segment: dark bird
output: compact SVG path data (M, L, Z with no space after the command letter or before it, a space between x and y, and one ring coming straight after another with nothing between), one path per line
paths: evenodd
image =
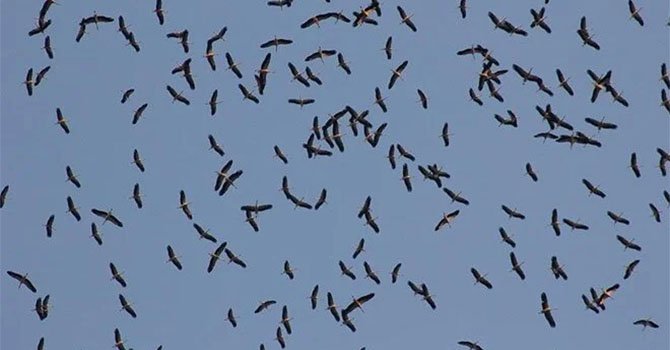
M623 245L624 245L625 249L630 249L638 251L641 251L641 247L633 242L633 240L629 240L620 235L617 235L616 237L619 242Z
M232 308L228 308L230 309L228 310L226 320L229 321L234 328L237 327L237 321Z
M69 134L70 132L69 125L68 127L67 120L63 115L59 107L56 111L57 113L57 120L56 124L57 124L63 129L66 134Z
M479 283L485 286L487 288L492 290L493 286L490 281L489 281L484 277L487 275L481 275L478 270L473 267L470 270L472 274L475 279L475 284Z
M81 217L78 211L78 206L77 208L73 200L69 195L67 198L68 211L67 212L71 213L75 218L78 221L82 220L81 219Z
M307 98L299 98L301 99L291 98L293 99L288 99L288 103L293 104L299 105L302 109L303 106L311 104L315 102L315 99Z
M617 125L613 123L604 122L604 117L599 121L589 117L585 118L585 120L588 123L596 127L599 131L602 129L607 129L612 130L617 129Z
M289 316L288 309L286 305L285 304L282 308L282 318L280 322L281 322L285 329L288 334L292 334L292 331L290 323L291 318Z
M560 223L557 210L555 207L552 211L551 217L551 221L549 225L552 226L552 230L553 229L556 236L560 236L561 231L560 230ZM572 223L572 221L568 220L568 221ZM564 219L564 223L565 221L567 219ZM573 225L571 227L574 229Z
M400 274L400 270L402 265L402 263L399 263L395 265L391 273L391 281L393 284L396 283Z
M617 223L621 223L626 225L630 225L630 221L619 214L617 214L611 211L607 211L607 215L613 220L615 224Z
M217 104L220 103L217 99L218 99L218 89L215 89L212 94L208 103L208 104L210 108L210 115L213 116L216 114L217 108Z
M167 247L168 257L168 261L166 262L171 262L178 270L182 270L182 265L180 261L179 262L179 258L175 253L173 249L169 244Z
M404 10L401 6L397 6L397 9L399 13L401 19L401 23L404 23L414 32L418 31L415 25L411 20L412 15L408 16Z
M123 223L115 216L113 215L111 210L109 211L104 211L97 209L94 208L90 211L97 216L103 218L103 224L108 221L115 225L119 227L123 227Z
M347 74L347 75L351 75L352 72L349 66L342 53L338 53L337 55L338 63L338 67L342 68Z
M27 73L25 80L23 83L26 87L28 95L32 97L34 84L33 75L33 68L30 68Z
M316 309L317 305L319 288L319 284L315 285L310 294L310 298L311 306L312 310Z
M658 209L653 203L649 203L649 207L652 213L652 216L657 223L660 223L661 221L660 213Z
M597 304L604 310L604 303L608 298L612 298L615 292L619 289L620 285L617 283L605 289L600 295L597 300Z
M525 215L522 214L515 209L513 210L506 206L507 205L502 205L501 207L504 212L511 218L525 219Z
M44 78L51 68L51 66L46 66L46 67L41 70L40 70L36 76L34 84L37 87Z
M116 349L119 350L125 350L124 339L123 341L122 336L118 328L115 328L114 332L115 342L114 347L118 348Z
M337 309L337 304L336 304L332 295L331 292L327 292L327 298L328 306L327 308L333 316L337 322L340 322L340 315Z
M407 163L403 164L402 175L402 179L408 192L412 192L411 175L410 177L409 170Z
M456 210L450 213L444 213L442 217L436 226L435 225L434 231L438 231L439 229L445 225L446 225L450 226L451 222L453 222L458 215L460 211L461 210Z
M134 310L131 305L127 300L122 294L119 294L119 298L122 308L122 310L124 310L134 318L138 317L137 316L136 312Z
M583 41L583 45L587 45L597 50L600 50L600 46L597 42L593 40L593 38L589 32L586 23L586 18L584 15L580 20L580 27L577 31L577 33L582 40Z
M596 306L595 302L589 299L586 295L582 294L581 297L584 304L585 304L585 308L591 310L597 314L600 312L598 308Z
M313 72L310 68L310 67L307 66L305 69L305 73L306 73L308 79L314 82L318 85L322 85L322 82L320 78L315 74Z
M386 56L387 59L390 60L392 59L392 54L393 50L392 48L393 40L392 36L389 36L386 41L385 44L384 48L382 50L385 52Z
M532 68L528 71L525 70L521 67L515 64L513 64L513 69L523 80L524 85L527 81L530 81L538 83L542 83L542 79L541 78L537 76L532 74Z
M366 240L362 238L357 245L354 252L352 256L353 259L356 259L361 253L361 252L365 251L364 247L365 241Z
M302 84L306 87L309 87L310 85L309 81L304 77L302 75L300 71L290 62L288 64L289 70L290 70L293 77L292 80L296 80Z
M68 165L66 168L67 181L69 181L74 184L78 189L79 187L80 189L81 185L76 175L73 171L71 167Z
M212 242L216 244L217 240L213 235L209 233L209 230L204 230L201 226L196 223L192 223L194 228L198 234L200 239L204 239L203 238Z
M243 268L246 268L247 266L245 262L231 251L230 249L226 248L225 251L226 254L229 259L229 262L231 262L236 264Z
M260 205L256 203L257 204L251 205L247 205L241 206L241 210L254 213L256 214L265 211L269 210L273 208L273 204L260 204Z
M629 0L628 2L628 6L630 14L630 18L635 20L636 21L637 21L640 26L644 26L644 22L640 14L640 12L641 8L637 8L633 1Z
M525 170L526 168L526 174L531 177L531 179L535 182L539 181L538 180L538 177L534 170L533 169L530 163L526 163Z
M215 152L221 156L224 156L225 153L221 145L219 145L213 135L209 134L208 136L209 146L210 144L210 149L214 150Z
M141 197L143 196L142 195L140 191L140 187L139 183L136 183L133 188L133 194L131 198L134 200L139 210L140 209L143 207L143 203Z
M243 77L241 71L239 70L239 66L233 59L231 55L227 52L225 55L228 66L227 70L231 70L240 80Z
M276 336L275 338L279 344L282 349L284 349L286 345L284 337L283 338L281 327L278 327L276 331Z
M284 264L283 265L283 270L282 274L286 274L287 276L291 280L293 280L295 276L294 273L295 270L291 268L290 264L288 260L285 260Z
M141 158L138 150L136 149L134 149L133 154L133 161L132 163L136 165L141 172L145 172L145 168Z
M641 177L641 174L639 166L637 161L637 157L635 152L633 152L630 157L630 163L629 167L630 167L634 174L637 178Z
M98 244L99 245L103 245L102 236L99 232L95 223L93 221L91 224L91 236Z
M483 101L480 98L471 87L469 90L469 93L470 99L476 103L481 106L483 105Z
M668 72L667 65L664 63L662 63L661 66L661 75L660 80L662 80L665 84L668 89L670 89L670 75Z
M180 190L180 200L179 198L180 203L178 208L182 210L189 220L192 220L193 218L190 208L188 206L190 203L187 199L185 192L182 190Z
M612 72L610 69L604 76L599 76L588 68L587 73L590 77L592 79L593 89L591 97L591 102L594 103L599 95L600 90L608 90L610 85L610 81Z
M114 264L110 262L109 266L112 276L111 280L112 279L116 280L123 288L127 287L127 284L121 273L118 270Z
M373 218L371 213L368 210L364 215L366 220L366 224L364 225L371 227L372 229L375 233L379 233L380 231L380 229L378 225L375 220L377 218Z
M660 327L659 326L659 325L650 319L641 319L634 322L632 323L635 325L642 325L644 330L645 329L648 327L653 328L655 329Z
M460 192L457 193L445 187L444 186L443 191L451 198L452 202L457 202L465 205L469 205L470 203L468 200L463 197L462 197Z
M549 304L548 301L546 294L542 291L541 298L541 305L542 309L541 309L540 313L543 313L546 319L550 326L550 327L555 328L556 324L553 317L551 313L552 310L556 310L557 309L552 309Z
M449 132L449 126L448 122L445 122L442 128L442 132L441 132L440 136L442 139L445 147L448 147L450 143L450 138L451 134Z
M465 341L459 341L458 344L466 347L470 350L482 350L484 349L480 346L479 346L477 342Z
M324 14L319 14L312 17L303 22L300 26L300 28L304 29L308 28L313 25L315 25L320 28L320 22L327 19L331 17L331 13L322 13Z
M428 107L428 99L424 92L421 89L417 89L417 92L419 96L421 104L424 109L427 109Z
M146 103L141 106L135 111L133 116L132 123L133 125L137 124L137 123L148 106L148 103Z
M182 93L177 93L177 91L169 85L167 85L167 89L173 99L173 103L174 101L178 101L186 105L190 105L190 101L181 94Z
M538 26L548 33L551 33L551 29L547 24L545 21L546 17L545 16L545 9L546 8L542 7L539 12L538 12L533 9L529 10L533 18L533 20L530 26L532 29L536 26Z
M633 274L634 270L641 260L637 259L633 261L626 266L624 276L624 280L628 279L628 278Z
M421 293L420 293L424 301L434 310L437 308L436 304L433 298L433 296L429 291L427 286L424 282L421 285Z
M521 268L522 263L520 264L517 259L514 253L515 252L510 252L510 259L512 267L512 270L515 271L522 280L525 280L525 274L523 270Z
M340 260L338 263L339 266L341 271L342 275L346 275L348 277L353 280L357 279L356 278L355 274L345 265L343 261Z
M352 321L348 316L348 314L342 313L342 323L349 328L352 332L356 332L356 328Z
M267 41L260 45L260 48L268 48L274 46L276 50L280 45L288 45L293 43L293 41L289 39L279 38L275 37L271 40Z
M189 41L188 43L189 31L186 29L180 32L172 32L167 34L167 38L174 38L178 39L185 53L189 53Z
M258 98L243 85L242 84L238 84L238 87L241 92L243 95L243 100L248 100L252 101L257 104L260 102Z
M385 114L388 110L384 100L387 99L383 97L379 88L380 87L375 87L375 99L374 103L375 105L376 103Z
M121 102L122 104L128 101L128 100L133 93L134 93L135 89L132 88L125 91L122 96Z
M370 211L371 201L372 200L371 196L367 196L362 207L360 209L357 215L358 218L362 218L365 214L365 213Z
M556 72L559 83L559 87L563 88L570 96L574 96L574 91L570 85L569 84L569 78L566 79L560 69L556 69Z
M556 280L557 279L562 278L567 281L568 277L563 268L559 263L556 256L552 256L551 260L551 264L550 268Z
M515 242L511 237L505 230L503 227L499 227L499 231L501 238L502 242L504 242L508 244L513 248L517 247Z
M588 230L589 228L587 225L579 223L578 221L575 221L565 218L564 217L563 222L571 228L571 230L576 230L574 229L581 230Z
M258 314L259 313L267 309L271 306L277 303L276 302L275 300L267 300L262 302L261 302L257 308L255 309L254 313Z
M392 74L389 81L388 86L389 91L394 85L397 79L402 77L402 74L404 70L407 66L409 62L410 61L406 60L400 64L396 69L392 70Z
M221 258L225 248L226 248L227 244L227 242L222 242L216 249L213 253L210 253L210 260L208 265L207 272L210 273L212 272L215 266L217 261Z
M364 269L366 273L366 278L369 278L377 284L379 285L381 282L379 278L366 260L364 263Z
M323 59L332 56L336 54L338 52L335 50L324 50L319 47L319 49L315 52L309 55L305 58L305 62L308 62L316 59L320 59L323 63Z
M362 305L371 300L375 295L375 293L370 293L357 298L353 298L353 301L344 309L342 311L343 316L349 314L358 308L362 310Z
M606 194L596 186L595 186L590 182L586 179L582 179L582 183L586 186L589 191L589 195L594 194L602 198L606 198Z
M154 11L153 11L156 15L158 19L160 25L163 25L164 23L164 11L162 7L162 0L156 0L156 3Z
M44 33L46 29L50 26L52 22L50 18L49 20L43 21L45 20L39 20L38 22L38 26L35 28L29 31L28 36L33 36L37 34Z
M19 281L19 288L23 285L24 285L30 290L34 293L37 293L37 290L33 283L28 279L28 274L21 275L21 274L11 271L7 271L7 274L11 277Z
M288 164L288 159L277 145L276 144L273 148L274 150L275 156L281 160L284 164Z
M47 235L47 237L51 237L53 233L54 229L53 226L55 218L55 215L50 215L45 226Z
M314 209L317 210L324 204L328 202L326 202L327 195L327 191L325 188L321 190L319 197L316 202L314 206Z
M79 28L75 39L77 41L75 42L80 42L86 32L86 25L83 21L83 19L81 20L79 24Z

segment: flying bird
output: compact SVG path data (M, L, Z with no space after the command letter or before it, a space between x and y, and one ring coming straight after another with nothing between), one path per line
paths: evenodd
M551 328L557 327L554 319L551 313L552 310L556 310L557 309L552 309L549 304L546 294L546 293L542 292L541 297L541 309L540 313L544 314L545 317Z
M417 32L417 29L415 25L411 20L412 15L408 16L404 10L401 6L397 6L397 10L402 21L400 22L406 24L413 32Z
M103 224L108 221L115 225L119 227L123 227L123 223L115 216L113 215L111 210L109 211L104 211L97 209L94 208L90 211L97 216L103 218Z
M485 278L486 275L481 275L478 270L473 267L473 268L470 269L471 273L475 279L475 284L479 283L489 289L492 289L493 287L492 283Z
M19 288L23 285L24 285L30 290L34 293L37 293L37 290L33 283L28 279L28 274L26 274L22 275L16 272L12 271L7 271L7 274L11 277L15 279L19 282Z
M394 86L397 79L402 77L402 74L409 62L410 61L406 60L400 64L396 69L392 70L392 74L389 81L388 86L389 91L393 86Z

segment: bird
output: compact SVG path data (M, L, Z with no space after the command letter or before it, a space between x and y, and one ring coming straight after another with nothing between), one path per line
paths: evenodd
M191 220L193 219L193 216L189 207L190 202L188 201L185 192L186 191L180 190L179 206L178 208L182 210L188 219Z
M400 274L400 270L402 266L402 263L397 263L392 270L391 275L391 281L394 285L396 283Z
M403 23L407 25L413 32L417 32L417 29L415 25L411 20L412 15L408 16L404 10L401 6L397 6L397 10L402 21L401 23Z
M93 221L91 224L91 233L92 231L91 237L96 241L98 245L102 245L103 244L101 232L100 234L95 223Z
M148 103L145 103L139 107L134 113L133 117L132 122L133 125L137 124L137 123L148 106Z
M123 341L122 336L118 328L115 328L114 332L115 342L114 348L115 346L117 349L118 350L125 350L124 339Z
M158 19L160 25L163 25L164 23L164 15L165 11L163 9L162 4L162 0L156 0L156 3L154 11L153 11L156 15Z
M225 251L226 254L229 259L229 264L230 262L234 263L243 268L245 268L248 266L247 265L243 260L233 253L230 249L226 248Z
M173 99L173 102L178 101L186 105L190 105L190 101L180 93L177 93L177 91L169 85L167 85L167 89Z
M63 115L60 108L58 108L56 109L57 119L57 123L63 130L66 134L69 134L70 132L69 125L68 127L67 120Z
M630 277L634 271L634 270L641 260L637 259L633 261L626 266L624 276L624 280L630 278Z
M239 64L235 63L234 59L228 51L225 55L228 66L227 70L231 70L238 78L238 79L242 79L243 75L239 69Z
M265 300L267 301L262 301L259 305L255 310L254 313L258 314L259 313L267 309L271 306L277 303L276 302L275 300Z
M139 183L135 183L135 186L133 186L133 194L131 198L134 200L136 205L137 205L137 209L142 209L142 204L143 206L142 199L142 195L140 192L140 185Z
M510 259L512 267L512 270L515 271L522 280L525 280L525 276L526 277L524 272L521 268L522 263L520 264L517 259L514 253L515 252L510 252Z
M352 256L352 259L356 259L363 251L365 251L364 247L365 243L365 239L363 238L362 238L357 245Z
M108 221L115 225L119 227L123 227L123 223L115 216L112 214L112 210L106 211L101 210L94 208L90 210L93 214L99 217L103 218L103 224Z
M53 226L55 218L55 215L51 214L53 215L50 215L47 221L45 226L47 235L47 237L51 237L53 233L54 229Z
M338 62L338 67L342 68L347 74L347 75L351 75L352 73L351 69L348 63L341 52L338 52L337 56Z
M374 104L377 104L384 113L388 112L388 109L385 103L385 99L387 99L382 96L380 88L379 87L375 87L375 99Z
M210 259L207 270L208 273L211 273L215 267L216 263L221 257L223 253L227 246L227 242L222 242L216 249L213 253L210 253Z
M446 187L443 187L442 190L451 198L452 202L457 202L465 205L469 205L470 204L469 200L468 200L462 196L460 192L457 193L453 191Z
M517 247L516 246L516 243L511 237L505 230L503 227L499 227L499 233L501 237L502 242L504 242L511 246L513 248Z
M275 338L279 344L282 349L284 349L286 346L285 340L282 334L282 332L281 327L278 327L276 331L276 336Z
M319 286L318 284L314 286L311 293L310 294L310 301L312 310L316 309L317 305L319 288Z
M211 234L210 235L209 230L205 230L199 225L197 223L193 223L194 228L198 234L200 239L205 239L212 242L213 243L217 243L217 239Z
M563 88L570 96L574 96L574 91L572 87L569 84L569 82L570 78L565 78L561 70L560 69L556 69L556 73L559 83L559 87Z
M215 89L212 94L208 103L208 104L210 108L210 115L213 116L216 114L217 108L217 104L221 103L218 100L218 89Z
M556 310L557 309L552 309L549 304L548 299L545 292L542 292L541 297L541 309L540 313L544 314L544 316L551 327L554 328L556 327L556 324L552 314L551 313L552 310Z
M617 214L611 211L607 211L607 215L614 221L614 224L619 223L625 224L626 225L630 225L630 221L622 216L621 214Z
M11 277L15 279L19 282L19 288L23 285L25 285L28 289L34 293L37 293L37 289L33 283L28 279L28 274L20 275L22 274L12 271L7 271L7 274Z
M175 252L172 247L169 245L167 246L168 258L167 262L171 262L178 270L182 270L182 265L180 261L179 262L179 258L175 253Z
M381 282L381 281L369 264L367 261L364 261L364 269L366 273L366 278L369 278L377 284L379 285Z
M274 145L273 147L275 155L278 158L285 164L288 164L288 159L279 147L280 146Z
M68 180L78 188L82 187L81 186L81 184L78 179L76 175L72 169L68 164L66 167L67 182Z
M625 249L630 249L638 251L640 251L643 249L638 245L634 243L633 244L633 240L630 240L620 235L615 236L619 242L623 245L624 245Z
M533 169L531 164L530 163L526 163L525 170L526 168L526 174L531 177L531 179L535 182L537 182L538 181L538 177L534 170Z
M354 311L354 310L359 309L363 310L362 306L367 302L371 300L375 295L375 293L370 293L357 298L351 298L353 299L351 303L345 308L342 310L342 314L344 318L345 316L343 315L347 315Z
M134 318L138 317L137 316L136 312L134 310L131 305L127 300L122 294L119 294L119 298L122 308L122 310L124 310Z
M412 187L411 180L410 182L411 177L409 173L409 169L407 163L403 164L402 174L403 174L401 179L402 179L408 192L412 192Z
M637 156L635 152L633 152L630 157L630 164L629 166L633 172L636 177L639 178L641 177L641 174L639 166L637 160Z
M78 206L77 208L73 200L69 195L67 198L68 211L67 212L71 213L75 218L77 221L81 221L81 217L78 211Z
M289 316L287 304L282 307L282 318L280 322L281 322L284 327L284 328L289 335L293 332L292 331L290 323L291 318Z
M606 194L596 186L594 186L591 182L586 179L582 179L582 183L586 186L589 191L589 195L594 194L602 198L606 198Z
M647 327L654 328L654 329L659 328L659 325L652 320L650 319L641 319L634 322L632 323L635 325L641 325L643 326L643 330L647 328Z
M133 154L133 162L131 163L135 164L140 171L143 172L145 171L145 168L141 157L140 156L139 151L136 149L134 149Z
M460 212L460 210L456 210L449 213L444 213L442 217L436 226L435 225L434 231L438 231L439 229L445 225L451 226L450 225L452 221L457 217Z
M466 347L470 350L483 350L483 349L477 342L467 341L459 341L458 344Z
M525 219L525 215L522 214L515 209L511 209L505 205L502 205L501 207L504 212L510 217L508 218L517 218L523 220Z
M633 1L629 0L628 2L628 6L630 14L630 18L635 20L636 21L637 21L640 26L644 26L644 21L641 16L640 13L641 8L637 8Z
M126 90L122 95L121 103L123 104L128 101L128 100L135 91L135 89L133 88Z
M337 51L328 49L324 50L320 47L319 46L318 50L307 56L304 61L307 62L317 59L320 59L323 63L323 59L337 54Z
M122 273L120 273L114 264L110 262L109 266L112 276L111 280L112 279L116 280L123 288L127 287L127 283L123 277Z
M551 261L551 266L550 268L556 280L557 279L562 278L567 281L568 277L563 268L558 262L558 261L556 256L552 256Z
M338 324L340 321L340 315L337 309L337 305L334 300L334 298L331 293L332 292L328 292L327 295L327 300L328 306L327 308L333 316Z
M340 260L338 263L339 266L341 271L341 274L346 276L353 280L357 279L356 278L355 274L345 265L343 261Z
M486 279L486 275L481 275L478 270L473 267L469 270L475 279L475 284L479 283L489 289L492 289L493 287L492 283Z
M237 327L237 321L232 308L228 308L230 309L228 310L226 320L229 321L234 328Z
M316 202L314 206L314 210L318 210L323 204L327 203L326 201L327 195L327 191L325 188L321 190L319 197Z
M660 223L661 221L660 211L656 207L653 203L648 203L649 207L652 213L652 216L657 223Z
M533 28L536 26L538 26L544 30L545 32L550 33L552 32L550 27L549 27L545 21L546 17L545 16L545 9L543 6L539 11L539 12L533 9L529 10L533 18L533 22L531 23L530 27Z
M51 68L51 66L46 66L46 67L39 71L35 78L34 85L34 86L38 86L40 83L45 77Z
M293 43L293 40L290 39L280 38L275 37L271 40L269 40L265 42L260 45L260 48L269 48L274 46L276 51L280 45L288 45Z
M241 92L243 95L243 100L248 100L252 101L257 104L260 103L260 100L242 84L238 84L238 88Z
M291 267L289 261L287 260L285 260L283 266L283 270L282 274L286 274L289 279L292 280L293 280L295 276L294 273L295 270ZM288 331L290 335L290 331L286 330Z
M408 60L404 60L396 69L392 70L392 74L389 81L388 86L389 91L394 85L397 80L397 79L402 77L402 74L409 62Z
M189 44L188 40L189 34L189 30L185 29L184 30L179 32L180 31L173 32L166 34L167 38L174 38L178 39L184 51L184 53L188 53L189 51Z
M582 16L580 20L580 27L577 31L578 36L582 39L583 43L583 45L587 45L590 46L596 50L600 50L600 46L597 42L593 40L593 38L589 32L586 22L586 17Z
M223 156L226 154L225 153L221 145L217 143L217 142L213 135L209 134L208 136L209 146L210 144L210 149L214 150L215 152L221 156Z
M393 50L392 45L393 47L393 40L392 36L389 36L386 41L384 47L382 49L385 53L387 60L391 60L392 58L392 54Z

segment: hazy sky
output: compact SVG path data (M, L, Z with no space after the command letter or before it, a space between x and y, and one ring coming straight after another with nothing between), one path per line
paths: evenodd
M486 349L670 349L669 210L661 192L670 188L659 172L657 147L669 150L670 115L660 105L660 65L669 61L668 2L638 0L645 27L630 20L627 1L550 1L545 12L552 34L531 27L530 9L544 6L541 0L504 2L468 1L467 19L461 19L457 1L383 1L379 25L356 27L331 20L304 30L299 25L315 14L332 11L351 16L365 1L295 1L291 8L268 7L264 1L164 1L165 25L159 26L152 1L63 1L48 11L54 60L43 52L44 35L29 36L43 1L2 1L1 34L1 186L10 185L7 202L1 210L1 348L31 349L45 336L47 349L107 349L114 345L114 329L119 327L129 349L256 349L263 342L268 350L280 347L274 339L284 304L292 316L293 335L285 335L288 349L456 349L460 340L478 341ZM313 116L322 122L345 106L371 111L367 119L375 125L389 123L376 149L352 133L345 118L341 122L346 152L309 160L301 145L308 139ZM487 47L508 73L501 77L502 104L482 91L483 107L469 101L468 88L476 88L482 58L455 55L475 43ZM581 132L599 139L603 147L561 144L532 137L548 128L534 108L547 105ZM347 76L334 57L307 63L324 83L306 88L291 79L288 61L304 71L306 56L320 48L341 51L354 72ZM249 264L246 270L222 260L211 274L206 273L209 255L218 245L197 238L193 223L208 229ZM373 291L377 296L352 315L357 333L337 324L325 308L328 290L342 308L353 298ZM74 42L80 19L96 12L116 19L121 14L142 47L137 54L118 31L118 23L89 25L81 43ZM433 183L423 180L416 166L437 163L452 176L443 184L470 200L468 207L453 202ZM259 105L243 100L237 84L255 88L253 75L268 51L272 53L267 87ZM613 70L611 82L631 105L626 109L605 92L592 104L588 68L600 74ZM621 287L599 315L585 309L579 295L620 283ZM244 173L223 197L214 192L215 172L231 158ZM328 189L328 202L318 211L295 208L279 190L283 175L288 177L293 194L313 204L322 188ZM498 227L513 235L527 278L522 282L510 269L509 246L500 242ZM257 218L261 232L253 232L239 206L256 202L275 205ZM572 231L564 224L559 238L548 225L553 207L561 217L588 224L589 231ZM512 63L534 71L555 94L550 98L512 71ZM215 43L217 70L211 71L204 56L207 39L226 25L225 41ZM529 32L527 38L496 30L486 14L490 11ZM367 195L382 233L376 234L355 216ZM30 97L22 83L29 68L37 72L49 64L52 68ZM427 284L438 306L434 311L408 288L407 280ZM398 142L418 158L413 162L400 157L394 171L384 156ZM182 76L169 71L189 57L197 89L191 91ZM549 297L558 327L552 330L539 312L542 291ZM47 319L41 322L33 310L36 298L50 293L52 308ZM582 15L601 50L583 45L576 32ZM120 229L91 214L91 208L112 209L125 225ZM39 290L35 295L6 275L5 270L27 273ZM549 270L551 256L557 256L570 278L556 281ZM505 115L509 109L518 116L519 127L498 126L493 114ZM391 70L407 59L409 64L393 89L386 89ZM557 87L556 67L570 77L575 97ZM433 231L443 212L461 211L451 227ZM189 29L189 54L166 33ZM476 267L494 284L492 291L475 284L469 268ZM194 217L192 222L178 209L180 189L186 191ZM599 132L583 120L587 117L616 123L619 128ZM110 280L110 261L125 273L127 289ZM277 50L258 47L275 36L295 41ZM182 272L166 262L168 243L181 256ZM367 261L383 280L379 286L364 278L363 261ZM414 189L409 194L400 179L402 164L408 163ZM398 3L412 16L417 32L399 23ZM167 83L190 99L191 106L171 102ZM243 80L226 70L226 51L240 64ZM120 310L119 292L133 302L137 319ZM600 186L608 197L588 196L583 177ZM383 113L374 103L374 87L380 87L390 111ZM138 209L130 198L135 182L140 185L145 207ZM68 195L80 206L81 223L66 212ZM615 235L634 239L643 251L624 250ZM224 158L207 149L209 133L225 148ZM636 152L643 176L636 178L628 167L630 154ZM338 260L350 265L358 278L353 282L339 273ZM67 117L71 133L66 135L56 123L56 107ZM215 88L221 103L213 118L206 103ZM89 235L92 221L102 230L104 244L99 247ZM311 311L308 296L315 284L320 286L319 307ZM79 177L81 189L66 181L65 167L70 165ZM636 259L642 260L630 279L623 281L624 266ZM131 164L134 148L140 152L147 170L143 173ZM507 219L502 203L525 214L526 220ZM643 330L632 322L651 317L661 328ZM444 122L450 125L451 144L445 148L439 136ZM314 98L316 103L301 108L286 102L290 98ZM623 213L631 225L614 224L605 212ZM260 300L277 300L268 312L253 314ZM381 49L389 36L393 37L393 58L388 61ZM273 156L273 146L278 144L290 160L286 166ZM390 283L390 270L399 262L403 263L399 283ZM284 259L296 269L294 281L281 274ZM138 124L130 124L135 110L144 103L149 104ZM46 238L44 223L54 213L54 237ZM234 329L226 320L227 308L233 308L240 324ZM649 202L662 210L662 224L652 220ZM529 161L540 177L537 184L524 174ZM367 249L354 261L351 254L362 237ZM417 88L430 97L427 111L418 103ZM136 90L126 104L120 104L121 94L130 87Z

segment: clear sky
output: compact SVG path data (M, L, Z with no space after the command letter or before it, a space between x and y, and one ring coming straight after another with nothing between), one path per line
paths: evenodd
M283 304L289 306L294 334L285 335L288 349L456 349L460 340L478 341L486 349L670 349L669 211L661 192L670 188L658 168L657 146L669 151L670 116L660 105L660 65L669 61L668 1L636 0L646 25L629 20L628 1L550 1L545 12L552 34L531 27L530 8L540 9L544 1L468 1L467 19L461 19L456 1L383 1L379 25L358 28L328 19L318 28L300 29L301 22L318 13L340 11L350 17L365 1L295 1L291 8L268 7L264 1L164 1L165 25L159 26L152 1L64 1L48 10L54 58L50 60L42 49L44 35L29 36L43 1L2 1L1 16L1 186L10 185L7 202L1 210L1 348L31 349L45 336L47 349L107 349L114 344L113 330L118 326L131 349L256 349L263 342L269 350L280 347L274 339ZM368 121L389 124L376 149L352 134L343 119L345 152L308 160L303 146L315 115L323 122L346 105L370 112ZM470 102L467 89L475 87L482 60L455 53L474 44L485 45L509 72L501 77L502 104L483 93L483 107ZM603 142L601 148L545 142L532 136L548 128L534 108L548 104L577 129ZM288 61L305 70L304 57L320 48L341 51L354 72L348 77L333 57L308 63L325 83L307 88L291 80ZM193 221L208 229L249 264L247 270L221 260L211 275L205 271L215 244L197 238ZM336 323L325 308L328 290L342 308L354 297L373 292L377 295L353 316L356 334ZM97 13L115 18L122 14L141 46L139 54L127 45L116 24L89 25L82 42L74 42L80 19ZM452 202L434 183L423 181L416 165L438 163L452 176L443 183L471 201L468 207ZM259 104L243 101L237 83L255 88L253 76L267 52L272 53L267 86ZM631 104L626 109L605 92L592 104L588 68L600 75L612 69L612 83ZM579 295L618 283L622 286L599 315L585 309ZM244 174L222 198L213 189L216 171L230 158ZM328 189L328 202L319 211L296 209L278 190L285 175L295 196L314 203L322 188ZM498 227L513 234L527 278L522 282L510 269L510 247L500 242ZM563 224L560 238L547 225L554 207L562 217L588 224L589 231L571 231ZM550 98L512 72L512 63L534 71L555 94ZM256 202L275 205L259 216L260 233L253 232L239 206ZM217 70L212 72L203 56L207 39L226 25L225 41L215 43ZM512 36L494 28L488 10L529 31L528 37ZM385 156L392 143L400 143L417 157L415 163L399 157L397 170L391 169ZM381 234L374 234L356 214L368 194ZM22 82L31 66L36 73L49 64L51 69L29 97ZM408 288L407 280L427 284L437 304L434 311ZM539 312L542 291L549 297L558 327L552 330ZM190 56L196 89L170 70ZM576 33L582 15L601 50L584 46ZM47 319L41 322L33 310L36 297L50 294L52 307ZM35 295L6 275L7 269L28 274L39 290ZM91 208L110 209L125 223L120 229L91 214ZM557 256L570 278L556 281L549 270L551 256ZM493 114L505 115L508 108L518 116L519 127L498 126ZM451 227L433 231L443 212L462 210ZM416 34L400 22L395 6L402 3L418 28ZM385 89L392 70L406 59L410 63L392 90ZM185 54L178 42L165 34L189 29L190 52ZM618 129L600 131L584 122L585 116L617 123ZM244 77L240 80L224 68L226 51L238 61ZM572 97L557 87L556 67L571 77ZM258 47L275 36L295 41L277 51ZM472 283L471 266L488 275L493 290ZM178 208L180 190L186 191L194 218L191 222ZM127 289L110 280L110 261L125 273ZM168 243L181 256L182 272L166 263ZM167 83L190 99L191 106L170 102ZM380 286L364 278L363 261L367 261L383 279ZM408 162L414 189L408 194L400 178L402 165ZM133 302L137 319L120 310L119 292ZM135 182L140 184L145 207L137 209L130 198ZM588 196L583 177L600 186L608 197ZM207 135L212 133L227 153L222 157L208 149ZM321 287L318 310L310 310L308 295L316 283ZM630 154L636 151L643 175L637 179L628 167ZM212 118L206 103L215 88L219 91L218 113ZM624 250L615 235L633 238L643 251ZM388 114L372 103L377 85L387 99ZM81 223L66 212L68 195L80 206ZM452 143L446 149L438 136L445 121L449 123ZM339 273L338 260L350 265L358 278L353 282ZM143 174L131 164L133 151L138 148L147 169ZM70 135L56 125L56 107L69 119ZM644 331L632 322L650 317L661 327ZM67 164L79 175L81 189L65 181ZM631 278L623 281L624 266L636 259L642 260ZM525 214L526 220L507 219L502 203ZM104 232L101 247L89 235L92 221ZM278 303L262 314L252 313L260 301L270 299ZM393 36L393 58L388 61L381 50L388 36ZM403 263L399 283L391 285L389 273L396 263ZM316 103L301 108L286 102L290 98L314 98ZM622 213L632 224L613 224L606 211ZM273 145L279 145L289 158L288 166L273 157ZM287 258L296 270L294 281L280 273ZM524 174L525 163L530 162L540 177L536 184ZM660 225L650 218L649 202L662 209ZM423 110L418 102L417 87L429 96L429 109ZM46 238L44 223L54 213L54 237ZM134 110L149 103L138 125L131 125ZM228 307L239 317L236 329L225 320ZM367 249L355 260L351 256L361 237ZM120 104L121 94L130 87L136 90L126 104Z

